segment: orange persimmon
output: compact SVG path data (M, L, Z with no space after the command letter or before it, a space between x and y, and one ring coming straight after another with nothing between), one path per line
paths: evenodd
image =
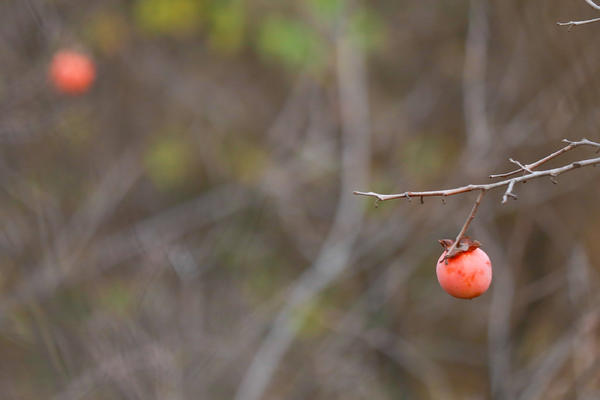
M449 294L455 297L465 299L471 299L479 296L485 292L490 286L492 278L492 269L491 262L487 254L479 248L472 248L461 252L452 257L445 259L447 251L443 252L438 261L436 268L436 272L439 283L444 290Z

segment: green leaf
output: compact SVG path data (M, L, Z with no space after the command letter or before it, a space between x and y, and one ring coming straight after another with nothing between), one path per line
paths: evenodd
M129 32L128 24L123 16L115 12L102 12L93 16L86 27L86 34L92 44L104 54L112 55L127 45Z
M278 61L287 67L294 70L305 68L309 68L318 69L324 64L326 52L326 47L322 38L310 27L299 21L276 16L269 16L263 24L260 31L258 41L258 47L261 53L268 58Z
M150 178L157 187L161 189L169 189L180 184L185 180L190 162L191 156L188 145L183 140L173 137L169 137L161 139L153 144L146 154L144 162L146 170Z
M99 291L98 296L98 302L100 306L115 315L122 316L127 316L131 310L131 306L133 305L133 298L132 293L125 283L115 282Z
M368 50L373 50L383 45L385 37L384 31L385 27L383 21L373 12L367 9L362 9L353 15L350 21L350 34L357 44Z
M312 13L317 17L322 19L329 20L335 19L339 14L344 0L308 0L307 4Z
M209 41L212 47L226 53L232 53L238 50L243 43L245 28L245 20L246 16L243 2L240 0L232 0L228 1L216 1L210 12L211 26L209 37Z
M249 141L240 140L236 140L232 143L229 143L225 150L231 161L232 172L237 180L248 184L255 183L259 180L268 164L268 155L263 147L257 145Z
M203 15L203 5L201 0L138 0L134 9L134 14L137 24L144 30L150 33L177 36L185 36L195 32L201 23Z
M316 337L324 332L326 328L323 321L328 321L326 309L323 299L319 298L310 301L294 310L290 323L298 330L299 337L304 338L312 338Z
M427 134L423 133L408 141L399 152L401 163L404 167L405 171L411 178L418 182L426 182L436 178L445 172L451 156L457 150L453 142L440 135Z

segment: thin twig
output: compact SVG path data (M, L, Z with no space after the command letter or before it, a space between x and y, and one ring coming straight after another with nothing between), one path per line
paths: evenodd
M549 155L533 163L525 165L523 168L500 174L490 175L489 178L503 178L511 176L516 174L522 171L522 169L532 170L560 155L576 147L583 145L588 145L600 148L600 143L593 142L585 138L574 142L563 138L563 143L568 143L568 145Z
M598 10L600 10L600 5L598 5L592 0L585 0L586 2L587 3L592 7Z
M503 203L506 203L506 197L514 197L513 188L515 184L537 178L548 176L552 178L576 168L587 166L600 164L600 157L573 162L561 167L545 170L535 171L516 177L488 184L471 184L464 186L450 189L429 191L415 192L408 191L403 193L395 194L381 194L373 192L366 192L354 191L354 195L360 195L374 197L380 201L421 196L424 197L443 197L455 195L477 190L489 190L501 187L508 186L508 189L503 197ZM566 151L566 147L535 163L527 165L527 168L531 169ZM572 147L584 144L592 145L600 148L600 144L583 139L582 141L576 142L569 142ZM517 172L523 171L520 168Z
M557 25L564 26L568 26L568 30L570 30L573 26L577 25L581 25L595 22L600 21L600 18L596 18L594 19L578 21L561 22L557 22ZM585 0L587 4L597 10L600 10L600 5L596 4L593 0Z
M532 173L530 172L534 172L532 170L518 161L511 158L509 158L509 161L514 164L518 166L522 171Z
M573 26L588 24L600 21L600 18L593 18L595 19L577 21L561 22L557 22L557 25L562 26L568 26L569 31Z
M478 209L482 199L486 191L482 189L479 194L476 200L470 213L457 236L455 240L446 253L446 259L455 256L456 248L459 244L461 240L464 236L466 232Z
M508 185L508 186L503 196L502 201L503 205L507 201L508 197L510 197L514 199L518 199L517 198L516 194L513 193L513 190L515 182L513 179Z

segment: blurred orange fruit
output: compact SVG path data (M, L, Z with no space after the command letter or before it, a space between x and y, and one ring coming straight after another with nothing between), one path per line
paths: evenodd
M88 90L95 79L96 73L94 64L90 57L84 54L70 50L60 50L54 56L51 63L49 72L50 78L55 88L60 92L73 95L82 94Z

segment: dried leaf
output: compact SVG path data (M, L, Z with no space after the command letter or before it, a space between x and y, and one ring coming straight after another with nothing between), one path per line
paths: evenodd
M452 248L453 243L454 245L454 240L448 239L442 239L438 241L447 253L445 257L446 259L454 257L464 252L468 252L480 247L481 245L480 241L469 239L471 238L464 236L454 248Z

